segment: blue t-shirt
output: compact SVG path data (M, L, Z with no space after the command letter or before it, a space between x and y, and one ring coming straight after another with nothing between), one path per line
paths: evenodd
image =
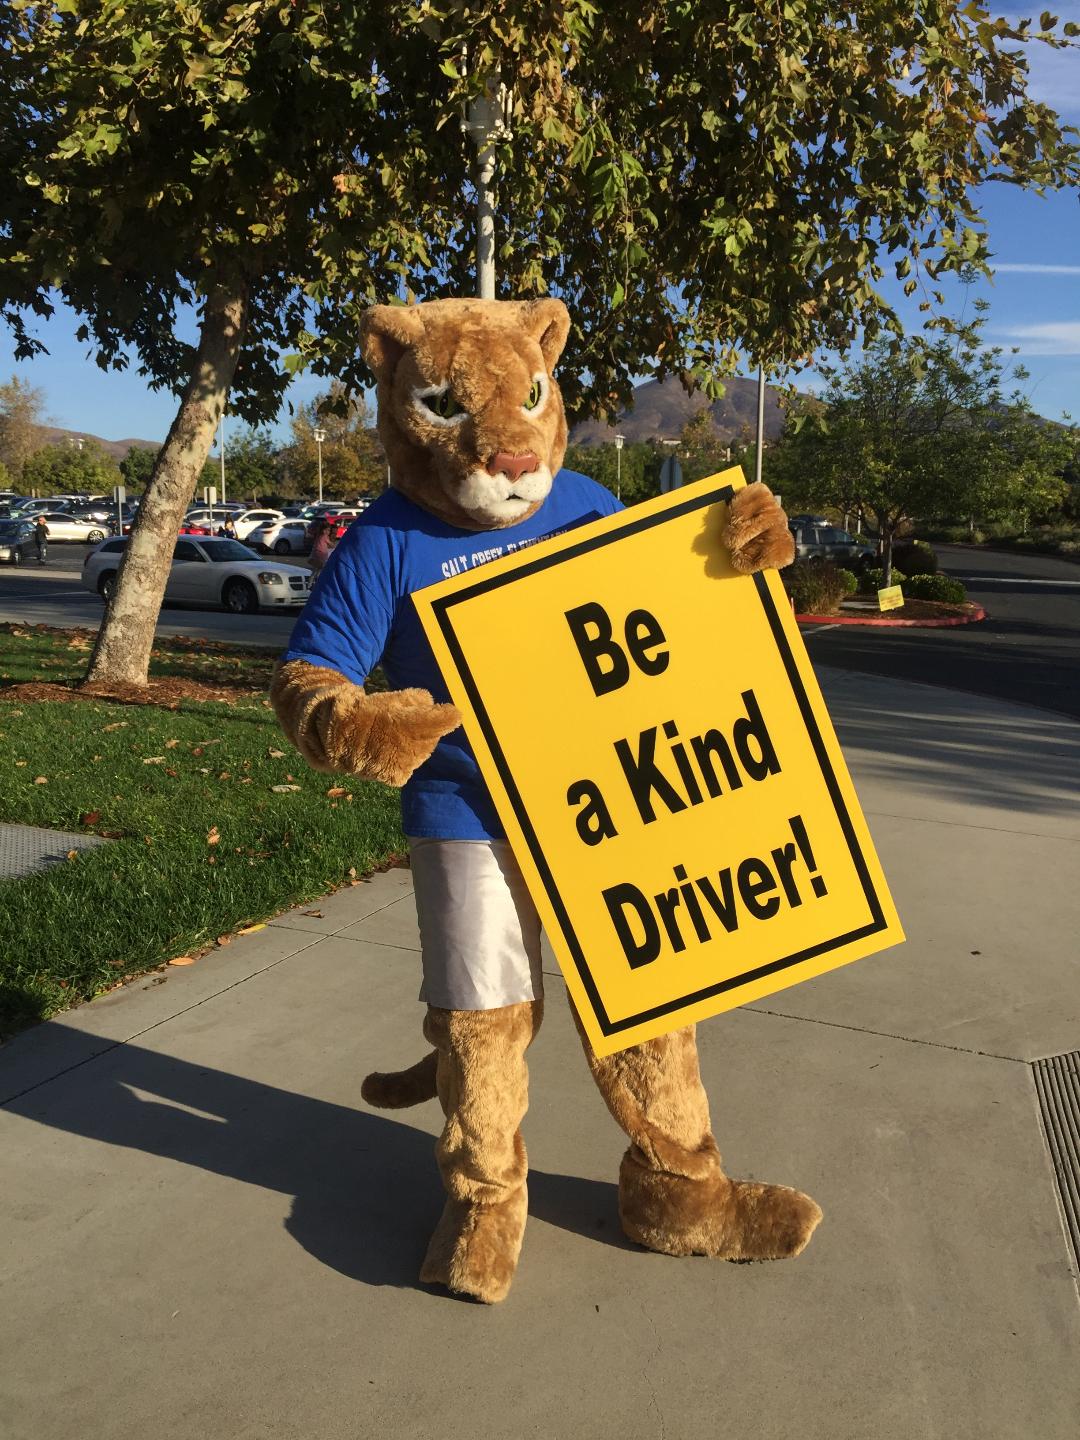
M333 669L360 685L380 662L393 689L418 687L430 691L436 703L450 698L410 597L413 592L540 540L620 510L622 505L608 490L583 475L561 469L539 511L519 525L480 533L459 529L431 515L394 489L386 491L353 523L330 556L295 627L285 657ZM462 727L439 741L431 757L410 777L402 792L403 827L409 836L471 840L503 838L504 832Z

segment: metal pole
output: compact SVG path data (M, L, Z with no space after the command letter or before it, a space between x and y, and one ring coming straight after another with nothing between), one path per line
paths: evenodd
M476 291L478 299L495 299L495 143L510 136L509 122L511 107L510 95L497 70L486 77L484 93L471 100L462 121L462 130L472 138L477 150L475 177L477 196ZM463 52L462 61L463 68L468 62Z
M224 417L224 410L219 419L220 474L221 488L220 502L225 503L226 497L225 462Z
M322 459L322 443L320 439L317 443L318 471L318 502L321 504L323 500L323 482Z
M758 381L756 449L755 464L755 481L760 482L762 478L762 457L764 433L765 381L763 368L759 363Z
M615 434L614 441L616 449L617 469L617 498L621 500L621 455L625 437L620 434Z
M478 150L477 165L477 269L476 288L477 298L492 301L495 297L495 199L493 185L495 166L495 146L489 141Z

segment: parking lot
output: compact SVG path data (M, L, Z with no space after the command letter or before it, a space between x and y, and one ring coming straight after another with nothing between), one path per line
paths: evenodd
M71 543L56 543L49 546L47 565L24 563L21 567L0 566L0 621L30 624L96 628L100 623L104 607L100 599L82 584L83 560L94 547ZM223 610L187 604L165 604L156 632L161 635L183 634L219 641L284 648L300 609L283 607L276 614L265 611L244 615L229 614ZM297 557L289 557L289 564L305 563ZM275 563L268 557L268 569Z

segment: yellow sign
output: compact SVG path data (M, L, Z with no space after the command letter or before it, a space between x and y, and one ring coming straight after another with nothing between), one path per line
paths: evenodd
M883 612L889 610L902 607L905 603L902 588L899 584L878 589L877 593L879 601L879 610Z
M413 595L425 628L580 1014L598 1054L607 1054L823 973L904 939L873 846L779 576L774 571L747 578L734 573L721 539L727 500L745 480L736 468L484 565Z

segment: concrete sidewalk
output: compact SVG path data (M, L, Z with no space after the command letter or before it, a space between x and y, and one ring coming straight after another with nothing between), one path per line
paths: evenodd
M431 1148L439 1118L435 1104L387 1118L358 1101L362 1073L420 1057L417 936L408 872L392 871L280 919L190 968L139 982L15 1040L0 1052L4 1259L0 1433L8 1440L358 1440L362 1437L570 1437L689 1440L735 1430L759 1440L1075 1439L1080 1411L1080 1305L1030 1062L1077 1047L1080 1023L1077 779L1080 727L1050 714L933 689L832 671L825 690L907 932L908 944L704 1024L698 1033L717 1135L731 1173L799 1184L821 1201L826 1218L805 1255L791 1263L737 1266L648 1255L620 1237L614 1184L623 1141L592 1088L554 973L545 1028L532 1054L530 1225L513 1294L492 1310L417 1287L415 1275L442 1201Z

